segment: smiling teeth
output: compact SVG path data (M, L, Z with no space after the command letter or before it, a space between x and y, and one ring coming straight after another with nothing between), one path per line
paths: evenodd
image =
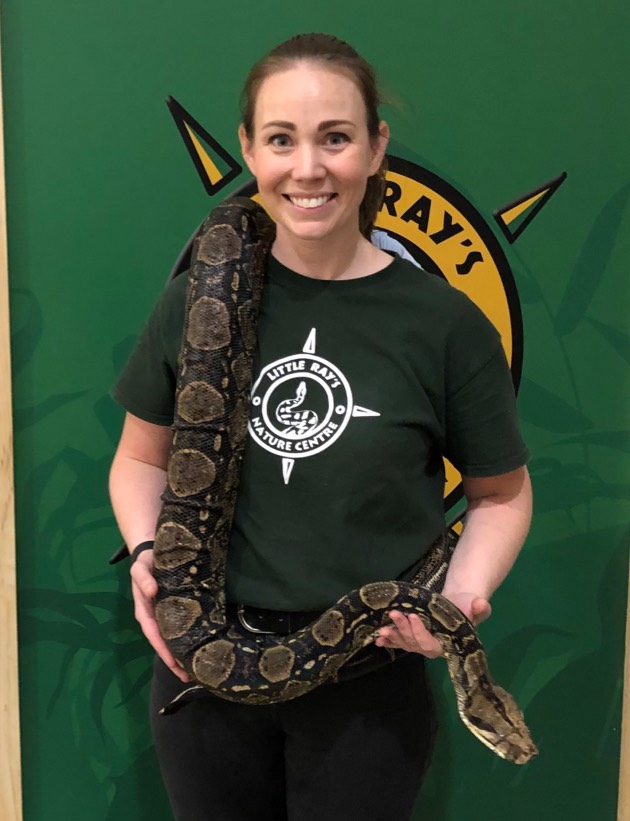
M315 198L303 198L291 197L291 202L300 207L307 208L315 208L321 206L327 202L331 197L327 195Z

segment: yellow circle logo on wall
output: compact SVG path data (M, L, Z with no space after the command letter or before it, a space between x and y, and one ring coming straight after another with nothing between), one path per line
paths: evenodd
M479 212L463 195L437 175L411 162L390 156L385 199L375 226L401 243L422 268L445 279L453 286L464 292L484 313L499 331L516 389L520 379L523 352L521 311L512 272L501 247L494 234ZM448 508L461 497L461 477L452 465L445 459L446 473L445 500Z

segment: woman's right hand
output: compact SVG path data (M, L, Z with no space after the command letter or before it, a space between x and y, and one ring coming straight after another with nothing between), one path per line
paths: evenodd
M150 423L127 412L121 436L110 473L110 491L112 504L123 539L129 545L138 545L154 538L156 524L161 508L161 495L165 485L167 460L172 438L171 427ZM154 600L158 590L157 584L153 576L153 550L143 550L131 567L132 590L135 607L135 616L145 636L158 655L177 677L184 682L190 681L190 677L177 663L160 634L154 612Z
M191 680L190 676L181 667L170 652L159 631L154 610L154 600L158 590L157 584L152 572L153 564L153 550L144 550L131 567L132 591L135 608L135 618L139 623L145 636L160 658L183 683Z

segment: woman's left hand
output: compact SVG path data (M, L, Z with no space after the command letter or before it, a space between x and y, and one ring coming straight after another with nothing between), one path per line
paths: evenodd
M420 618L415 614L406 615L400 611L394 610L389 613L393 625L380 628L375 644L381 647L396 649L419 653L429 658L435 658L444 654L439 642L426 628ZM467 593L458 593L445 596L459 608L474 625L478 625L491 615L491 605L485 598Z

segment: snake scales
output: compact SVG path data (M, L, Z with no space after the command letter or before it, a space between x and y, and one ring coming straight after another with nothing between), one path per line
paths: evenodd
M266 258L274 233L273 225L261 207L247 199L233 199L217 207L202 225L193 248L177 388L173 442L168 461L167 480L154 545L154 571L159 589L155 607L159 629L174 656L198 683L191 689L205 688L226 699L252 704L266 704L292 699L337 676L341 666L373 641L376 629L388 622L387 613L392 609L417 613L443 646L461 718L476 737L502 757L518 763L525 763L537 753L516 701L493 681L488 670L485 654L473 626L458 609L435 591L440 590L452 547L448 537L437 541L411 583L392 581L368 584L346 595L308 627L288 636L256 636L225 620L225 566L241 463L246 438L258 309L262 292Z

